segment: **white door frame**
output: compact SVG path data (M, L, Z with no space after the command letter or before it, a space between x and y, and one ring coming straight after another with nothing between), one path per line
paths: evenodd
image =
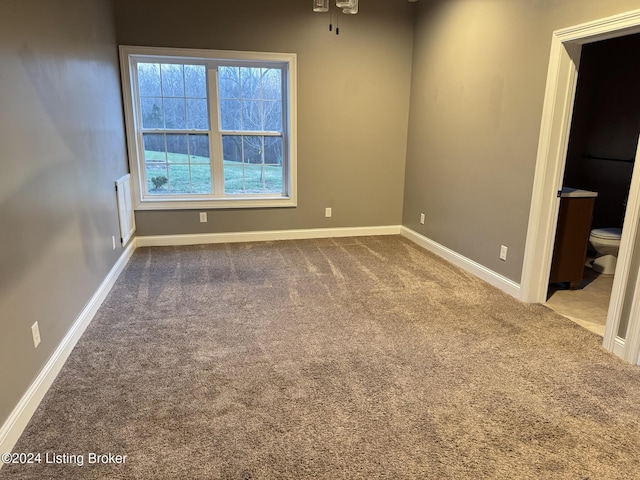
M521 287L521 300L533 303L544 303L546 299L559 206L557 192L562 186L582 45L593 42L640 32L640 9L553 32L549 65L543 110L525 251ZM628 342L618 338L617 334L628 284L632 245L640 216L640 178L632 183L625 219L634 219L625 222L607 322L603 347L636 364L640 350L640 285L636 285L632 310L627 333Z

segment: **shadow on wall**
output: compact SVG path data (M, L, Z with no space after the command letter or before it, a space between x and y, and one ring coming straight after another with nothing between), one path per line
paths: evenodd
M29 109L39 113L42 125L52 125L56 136L37 140L49 144L48 158L24 159L41 165L38 169L0 201L0 220L6 228L0 229L0 263L3 273L0 277L0 295L40 265L41 259L48 255L51 247L60 238L70 239L68 231L79 224L87 238L106 238L107 234L100 231L105 228L91 209L91 202L80 200L93 197L97 199L102 193L95 188L96 176L90 172L94 162L99 163L102 154L96 146L108 144L109 129L104 129L97 138L95 132L90 139L77 123L83 116L77 105L78 92L74 90L77 79L59 75L61 71L67 71L43 55L39 55L27 47L23 47L18 54L29 83L21 88L29 90L32 104ZM83 262L93 271L102 267L98 254L88 242L81 242ZM85 72L99 85L103 71L89 63ZM112 201L115 206L115 192Z
M563 185L598 192L593 215L593 228L612 227L622 227L640 129L640 91L637 87L640 83L640 64L637 60L637 53L640 49L640 34L636 34L589 44L583 47Z

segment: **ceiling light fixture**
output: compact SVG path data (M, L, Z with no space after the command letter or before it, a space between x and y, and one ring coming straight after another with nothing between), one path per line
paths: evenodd
M358 14L358 0L335 0L335 7L342 9L343 14ZM330 12L330 18L329 31L333 31L332 19L332 15L331 11L330 0L313 0L313 11L320 13ZM337 25L335 30L337 35L339 35L339 25Z

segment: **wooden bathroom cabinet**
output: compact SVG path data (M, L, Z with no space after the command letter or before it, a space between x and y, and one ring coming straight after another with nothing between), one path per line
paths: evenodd
M586 259L586 255L591 228L594 204L597 193L566 188L562 190L550 279L549 283L568 282L570 289L577 289L581 284Z

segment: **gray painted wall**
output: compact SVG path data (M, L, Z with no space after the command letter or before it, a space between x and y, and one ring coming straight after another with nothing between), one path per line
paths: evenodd
M415 35L410 117L407 153L403 224L453 250L517 282L521 280L523 259L552 32L558 29L639 8L639 0L561 0L433 0L420 3ZM499 260L500 244L510 247L506 263ZM427 215L425 225L418 224L421 211Z
M328 32L328 14L313 14L310 2L300 0L223 2L207 0L184 0L178 3L171 0L115 0L118 43L122 44L296 53L298 61L298 208L223 210L209 211L209 223L199 223L198 211L136 211L137 235L149 235L382 225L397 225L401 224L412 53L414 5L404 1L366 0L356 16L340 15L340 36ZM324 207L333 207L333 218L324 218Z
M0 246L0 426L5 421L121 254L121 249L112 250L111 235L118 235L118 221L113 181L127 172L115 35L110 2L101 0L5 0L0 5L0 146ZM34 350L30 327L35 321L39 321L42 343Z

